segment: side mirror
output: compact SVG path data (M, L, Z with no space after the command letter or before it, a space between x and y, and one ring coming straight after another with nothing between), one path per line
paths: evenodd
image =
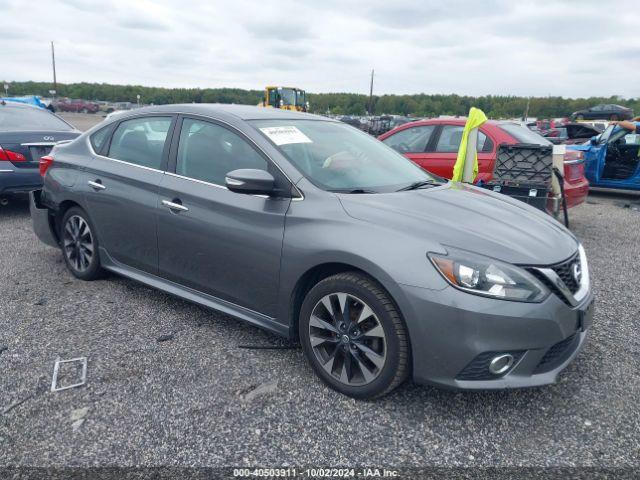
M597 144L597 137L595 136L590 138L590 143L592 146L596 146Z
M275 187L275 180L273 176L266 171L257 169L239 169L227 173L225 177L225 186L231 191L238 193L271 195Z

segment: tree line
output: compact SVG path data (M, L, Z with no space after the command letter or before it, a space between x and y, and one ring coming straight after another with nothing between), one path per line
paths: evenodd
M602 103L614 103L629 107L640 115L640 99L622 99L615 97L570 98L558 97L527 97L489 95L476 97L451 94L414 94L410 95L374 95L372 102L374 114L394 114L427 117L443 115L465 116L471 106L482 109L489 118L506 118L521 117L529 104L528 112L530 117L546 118L567 116L575 111ZM257 105L263 97L263 91L232 88L166 88L81 82L83 83L57 84L57 96L113 102L136 102L139 94L141 103L148 104L191 103L229 103ZM366 115L369 103L368 95L349 93L308 93L307 98L314 113L329 113L341 115ZM31 94L48 97L52 84L48 82L5 82L9 87L9 95L27 95Z

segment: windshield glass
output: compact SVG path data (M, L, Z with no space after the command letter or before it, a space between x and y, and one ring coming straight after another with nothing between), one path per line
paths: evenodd
M417 182L428 182L442 180L424 171L406 158L376 139L344 123L325 121L303 120L255 120L250 122L283 153L300 172L315 185L322 189L332 191L362 193L362 191L376 193L396 191Z
M602 134L597 137L598 144L611 143L616 141L620 138L624 136L630 132L625 129L614 125L609 125Z
M537 133L521 125L513 123L500 123L500 128L521 143L527 144L544 145L552 145L552 143Z
M295 105L296 99L295 91L291 89L283 88L278 90L279 95L282 100L284 105Z
M47 110L35 107L31 108L19 107L15 107L7 105L4 106L0 105L0 130L5 131L34 131L39 130L62 131L72 131L74 128Z

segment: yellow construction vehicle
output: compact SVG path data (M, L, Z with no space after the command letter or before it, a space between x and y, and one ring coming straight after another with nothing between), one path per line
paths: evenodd
M294 87L270 86L266 86L264 97L258 106L277 108L296 111L306 112L309 108L309 103L306 99L306 95L305 91Z

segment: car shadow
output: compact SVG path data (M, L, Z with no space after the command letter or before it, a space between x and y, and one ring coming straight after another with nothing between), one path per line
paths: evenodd
M27 194L18 194L16 195L0 195L0 219L5 218L29 215L29 198Z

